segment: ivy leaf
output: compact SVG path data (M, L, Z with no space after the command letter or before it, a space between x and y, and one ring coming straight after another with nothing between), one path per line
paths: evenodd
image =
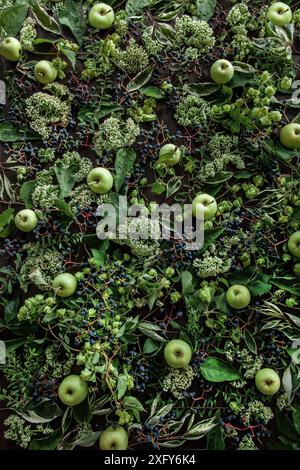
M63 199L69 194L73 187L75 183L75 174L77 169L77 165L72 165L69 167L65 168L61 165L57 164L54 166L54 170L60 187L60 198Z
M100 241L100 246L99 248L95 248L91 250L92 252L93 258L95 262L96 265L99 266L103 265L107 257L107 250L109 246L109 240L107 239Z
M129 16L134 16L139 13L141 13L144 8L151 5L153 2L153 0L127 0L126 7L126 11Z
M0 30L4 30L7 36L15 37L19 32L27 16L29 6L28 1L24 1L15 5L11 7L7 8L0 13Z
M72 33L76 40L79 45L82 45L83 37L86 31L86 23L83 17L82 10L79 3L73 0L66 0L64 8L60 9L58 14L58 18L61 24L67 27Z
M148 66L148 67L139 73L128 83L127 88L129 92L132 92L138 90L144 86L150 79L152 75L153 70L153 66Z
M125 177L130 173L132 169L137 156L135 151L131 148L125 148L119 150L116 155L115 166L115 187L117 192L119 192L123 184Z
M39 2L36 0L30 0L30 4L31 10L36 20L41 27L45 30L50 32L54 34L60 35L61 33L60 27L56 20L54 18L50 16L44 8L40 6Z
M197 0L196 4L197 8L197 17L198 15L201 20L207 21L213 16L214 12L217 2L216 0Z
M200 369L202 374L205 379L211 382L217 382L232 381L237 380L241 378L240 373L234 368L221 359L213 357L209 357L201 364Z
M32 180L23 183L20 189L20 197L25 203L27 208L29 208L29 209L33 207L33 204L31 196L35 188L36 184L36 182Z

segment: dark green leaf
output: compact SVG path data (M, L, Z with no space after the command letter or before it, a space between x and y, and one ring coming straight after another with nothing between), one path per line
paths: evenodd
M29 450L55 450L59 444L62 438L62 435L61 428L56 429L53 433L46 437L41 439L36 439L32 440L29 446Z
M7 325L9 323L16 318L18 312L19 302L20 304L20 299L19 297L15 297L17 298L11 300L6 303L4 310L4 320Z
M148 67L138 74L131 80L127 86L128 91L132 92L137 90L144 86L150 79L152 75L153 70L153 66L148 66Z
M33 204L31 196L35 188L36 184L36 182L32 180L33 181L27 181L23 183L20 189L20 197L25 203L27 208L29 208L29 209L33 207Z
M75 183L75 174L77 169L77 165L72 165L69 167L65 168L61 165L57 164L54 166L54 170L60 187L60 198L62 199L68 195L72 189Z
M272 287L272 285L268 283L263 282L259 280L254 280L247 284L247 286L252 296L260 296L270 291Z
M0 14L0 30L4 30L7 36L11 36L15 37L19 32L27 16L29 6L28 5L28 1L24 1L4 10Z
M158 350L158 346L151 338L147 338L143 346L143 353L146 354L150 354Z
M246 329L244 331L244 339L246 344L248 348L253 354L257 354L257 347L256 342L254 338L250 332Z
M126 11L129 16L134 16L138 14L141 14L143 9L149 6L153 3L153 0L127 0L126 5Z
M213 83L192 83L184 86L185 91L189 92L190 93L195 93L199 95L200 96L208 96L214 93L220 89L220 85Z
M56 20L48 14L46 10L41 6L37 0L30 0L30 4L31 10L35 18L38 23L44 30L60 35L61 33L60 27Z
M64 47L61 47L61 51L67 58L70 62L73 68L74 69L75 69L76 63L76 53L72 50L68 48Z
M144 87L140 89L140 91L143 95L157 99L163 99L165 96L165 94L160 88L152 86L147 86L149 87Z
M215 451L216 450L223 450L225 449L225 445L223 433L221 427L217 425L207 434L207 445L206 449L209 450Z
M115 187L117 192L119 192L123 184L125 177L130 174L137 156L135 151L131 148L120 149L117 153L115 163Z
M73 415L76 422L80 424L81 423L89 423L92 417L92 414L89 408L89 404L88 399L87 397L82 403L73 407Z
M60 9L58 14L58 18L61 24L69 28L76 40L79 45L83 44L82 43L83 37L86 31L86 23L82 12L81 5L77 2L73 0L66 0L64 8Z
M213 16L214 12L217 2L217 0L197 0L196 4L197 8L197 14L201 20L207 21Z
M128 375L126 374L121 374L118 376L117 385L117 391L118 399L121 399L124 395L126 392L128 384Z

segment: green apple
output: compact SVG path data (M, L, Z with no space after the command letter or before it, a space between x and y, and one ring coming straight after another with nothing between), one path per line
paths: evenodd
M159 158L156 165L157 167L165 165L166 166L172 166L176 165L179 161L181 156L181 152L179 148L173 144L165 144L165 145L161 147L159 154Z
M35 77L37 81L43 84L47 84L52 82L56 80L57 75L57 71L56 69L50 61L46 60L40 60L35 66L34 71Z
M90 171L87 178L87 182L91 190L95 193L100 194L104 194L108 193L111 189L113 185L113 177L109 170L106 169L106 168L98 167Z
M38 223L38 218L36 214L33 210L27 209L23 209L16 214L14 219L16 227L21 231L24 232L29 232L33 231L36 227Z
M78 375L72 374L63 379L59 387L58 391L58 395L62 403L68 406L74 406L79 404L84 401L88 394L88 386L86 382Z
M63 273L58 275L53 279L52 286L59 297L68 297L72 295L76 290L77 286L77 281L76 277L69 273Z
M17 61L20 59L22 50L21 44L20 44L19 40L13 37L8 37L4 39L3 39L1 43L0 44L0 54L8 60L11 61Z
M105 30L111 27L114 21L114 12L111 6L104 3L96 3L90 10L88 16L89 22L92 27L102 30Z
M275 25L279 26L283 26L291 22L292 20L292 12L289 6L286 4L282 2L276 2L272 4L271 4L267 11L267 16L268 20L272 22Z
M210 74L213 81L218 84L225 84L227 83L233 78L234 74L234 68L232 64L227 60L223 59L219 59L213 64L210 70Z
M242 285L232 285L227 291L226 296L226 300L229 306L235 309L242 309L248 306L251 300L251 296L249 291L248 288Z
M204 217L204 220L207 220L211 218L216 214L218 206L216 201L214 197L208 194L202 193L197 195L194 199L192 203L192 212L195 217L197 217L197 213L198 213L198 217Z
M123 450L127 450L128 446L128 434L126 430L122 426L118 426L114 427L110 426L102 432L100 437L99 444L101 450L115 451Z
M164 349L164 357L168 365L173 368L182 368L186 367L190 363L192 355L192 351L190 345L184 341L180 339L175 339L168 342Z
M255 379L255 383L258 390L262 393L266 395L273 395L277 393L280 387L281 382L279 376L273 369L269 368L264 368L260 370L256 373Z
M280 141L282 145L289 149L295 149L300 148L300 124L294 123L290 123L282 128L280 132Z
M298 232L294 232L290 237L288 241L288 249L292 255L298 258L300 258L300 231L296 231Z

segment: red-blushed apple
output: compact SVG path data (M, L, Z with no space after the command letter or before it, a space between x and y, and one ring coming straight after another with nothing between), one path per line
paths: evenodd
M281 383L279 375L272 369L270 368L263 368L258 371L255 377L255 382L256 386L260 392L266 395L273 395L277 393L280 388Z
M289 149L296 149L300 148L300 124L294 123L290 123L283 127L280 132L280 141L283 146Z
M75 276L69 273L63 273L58 275L53 279L52 286L54 289L56 294L60 297L68 297L72 295L76 290L77 286L77 280Z
M0 44L0 55L1 55L8 60L11 61L15 62L19 60L21 56L22 50L21 44L18 39L17 39L13 37L8 37L4 39L3 39Z
M300 258L300 231L296 231L298 232L294 232L289 238L288 243L288 249L292 255L296 257L296 258Z
M16 227L21 231L24 232L32 232L36 227L38 223L38 218L36 214L33 210L29 209L23 209L16 214L14 219Z
M58 395L60 399L65 405L70 406L74 406L79 404L84 401L88 394L88 386L86 382L78 375L73 374L64 378L59 387L58 391Z
M207 220L211 218L216 214L218 206L216 201L214 197L210 195L205 193L202 193L197 195L194 199L192 203L192 212L195 217L205 218L203 220Z
M226 300L229 306L233 308L234 309L242 309L248 306L251 300L251 296L249 291L248 288L242 285L232 285L227 291L226 296Z
M112 25L114 21L114 12L111 6L104 3L96 3L90 10L88 16L89 22L91 26L97 29L104 30L109 29Z
M173 339L167 343L164 349L164 357L168 365L173 368L182 368L186 367L190 363L192 355L192 349L188 343L180 339Z
M219 59L213 64L210 70L210 74L213 81L218 84L225 84L227 83L233 78L234 74L234 68L232 64L228 60L224 59Z
M267 14L267 19L273 23L273 24L278 26L282 26L286 25L292 21L292 12L289 6L286 4L282 2L276 2L272 4L268 7Z
M57 71L56 69L50 61L46 60L41 60L35 65L34 72L36 80L41 83L44 84L52 83L57 77Z
M108 193L111 189L113 185L113 177L109 170L106 169L106 168L98 167L90 171L87 178L87 182L91 190L95 193L100 194L104 194Z
M127 450L128 446L128 434L126 430L121 426L110 426L104 430L101 434L99 442L100 449L103 450L112 451Z
M181 156L181 152L179 148L175 145L170 143L161 147L159 154L159 157L156 166L158 168L162 166L172 166L176 165L179 161Z

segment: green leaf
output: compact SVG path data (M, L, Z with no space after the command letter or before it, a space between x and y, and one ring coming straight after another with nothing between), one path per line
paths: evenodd
M24 0L24 2L22 2L4 10L0 13L0 30L4 30L7 36L11 36L15 37L19 32L27 16L29 6L27 1Z
M29 209L33 207L33 204L31 196L35 188L36 184L37 183L33 180L31 180L23 183L20 189L20 197L25 203L27 208L29 208Z
M57 163L54 167L54 169L60 188L60 198L62 199L68 195L72 189L75 183L75 174L77 169L77 165L72 165L69 167L65 168Z
M26 133L24 130L16 128L11 122L7 121L5 122L1 122L0 125L0 141L3 142L14 142L21 141L25 139Z
M148 67L139 73L128 83L127 88L129 92L132 92L138 90L144 86L150 79L152 75L153 70L153 66L148 66Z
M195 93L199 95L200 96L208 96L214 93L220 89L220 85L213 83L208 82L206 83L193 83L186 85L184 85L184 90L190 93Z
M147 338L143 346L143 353L146 354L150 354L158 350L158 346L151 338Z
M79 3L73 0L66 0L64 8L60 9L58 13L58 18L61 24L67 27L72 33L76 40L79 45L82 45L83 37L86 31L86 24L81 7Z
M42 418L43 422L48 422L52 421L63 414L62 410L59 407L53 400L45 399L39 403L31 405L25 409L25 413L28 413L28 416L31 417L35 416L38 420L39 417ZM37 423L37 421L32 421L31 419L27 419L27 421Z
M275 415L276 421L276 425L280 433L284 435L287 438L292 440L293 441L300 441L300 437L297 433L295 428L290 420L286 415L284 411L280 411L277 407Z
M162 194L165 190L166 187L164 182L155 181L152 185L151 190L153 193L158 195Z
M213 228L211 229L205 230L204 237L204 244L201 250L201 251L205 251L210 245L222 235L225 229L226 228Z
M140 411L144 411L144 407L140 401L136 398L132 396L125 396L123 400L123 403L125 408Z
M256 342L254 338L250 332L246 329L244 331L244 339L246 344L248 348L253 354L257 354L257 347Z
M80 424L81 423L89 423L92 418L92 414L89 408L89 402L87 397L82 403L73 407L73 415L76 422Z
M160 88L152 86L147 86L149 87L144 87L140 89L140 91L143 95L156 99L163 99L165 96L165 94Z
M126 11L129 16L134 16L138 14L139 13L141 13L144 8L151 5L153 2L153 0L127 0L126 5Z
M260 296L268 292L272 289L272 285L268 283L258 280L254 280L247 284L247 286L252 296Z
M207 21L213 16L214 12L217 2L216 0L197 0L196 4L197 8L197 14L201 20Z
M7 356L9 354L18 348L23 345L27 342L27 338L19 338L21 339L16 339L6 340L5 343L5 348Z
M184 438L190 440L195 440L199 439L205 435L210 431L216 426L216 421L215 417L212 418L203 420L191 428L184 434Z
M31 441L29 446L29 450L55 450L59 444L63 436L62 435L61 428L59 428L56 430L48 436L44 438L40 439L35 439Z
M216 450L225 450L225 446L224 437L222 430L220 426L215 426L207 435L207 444L206 449L215 451Z
M31 10L36 20L41 27L45 30L53 33L54 34L60 35L61 33L60 27L56 20L48 14L46 10L42 7L40 5L38 1L36 0L30 0L30 4Z
M123 184L125 177L130 173L132 169L137 156L135 151L131 148L125 148L119 150L116 155L115 166L115 187L117 192L119 192Z
M70 62L73 68L74 69L75 69L76 63L76 53L72 50L66 47L61 47L61 51L67 58Z
M5 210L0 214L0 233L11 223L15 210L11 208L9 208Z
M221 359L213 357L209 357L200 365L200 369L203 376L206 380L213 382L217 382L232 381L237 380L241 378L240 373L234 368Z
M186 295L190 294L194 291L193 278L192 274L188 271L185 271L181 273L182 295Z
M4 320L7 325L9 323L16 318L18 312L19 302L20 304L20 299L19 297L15 297L17 298L11 300L7 302L4 308Z
M296 430L300 437L300 409L299 405L295 405L294 404L292 413L294 426Z
M121 399L124 395L126 392L128 384L128 375L126 374L121 374L118 376L117 387L117 393L118 399Z
M99 242L100 245L99 248L95 248L91 250L92 252L93 258L95 262L96 265L99 266L103 265L106 260L107 256L107 250L109 246L109 240L107 239L100 241Z
M63 215L71 219L74 219L75 215L75 214L73 210L70 205L63 200L62 199L58 199L54 202L53 206L57 208Z
M161 328L156 325L146 321L145 321L138 323L137 327L142 333L150 337L151 339L156 340L162 342L166 342L166 340L157 333L162 331Z

